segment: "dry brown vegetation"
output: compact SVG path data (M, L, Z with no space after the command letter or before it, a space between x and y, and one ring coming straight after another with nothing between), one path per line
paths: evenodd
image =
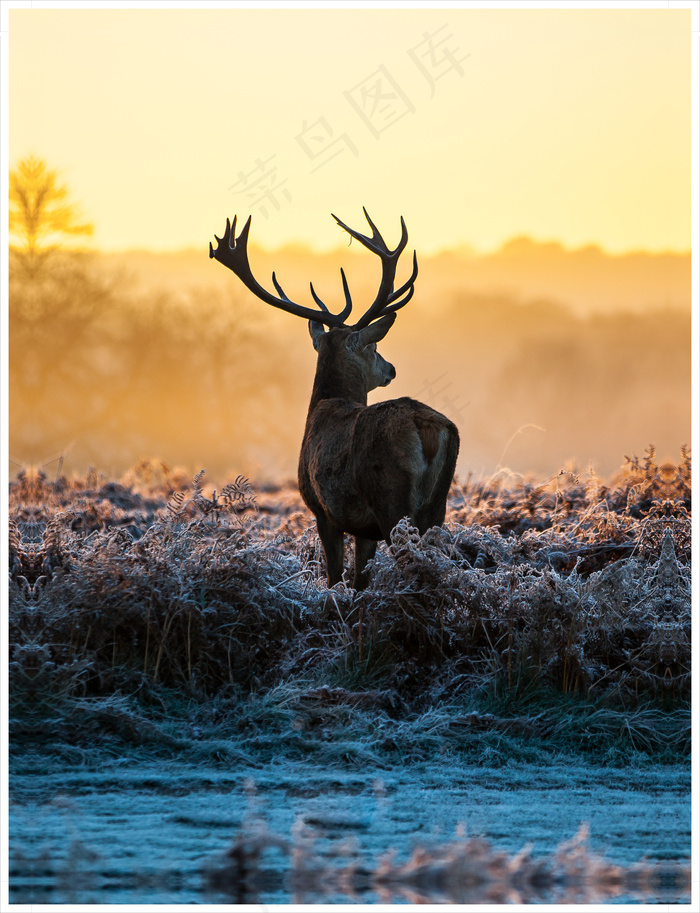
M201 473L192 482L161 463L145 460L117 483L92 472L84 479L50 481L42 472L25 470L10 484L10 669L14 751L31 747L67 755L93 748L116 752L124 742L145 749L216 758L263 758L278 753L340 763L377 764L454 754L495 758L548 750L581 752L611 764L639 753L673 761L690 751L690 456L685 450L678 465L657 465L652 449L607 484L593 475L563 474L541 485L498 478L452 486L446 524L421 537L403 520L376 555L369 589L358 594L343 582L328 590L314 522L293 486L254 488L241 476L218 492L205 491Z
M340 858L329 864L316 849L317 834L313 827L302 826L287 839L271 832L264 819L251 819L220 864L210 864L206 869L207 887L230 903L255 903L281 881L295 904L319 903L330 897L362 902L423 904L427 903L472 904L545 903L574 904L608 903L617 898L625 902L676 902L690 895L691 867L682 862L651 862L644 860L628 867L615 864L589 849L587 825L582 825L571 839L564 841L549 857L534 857L532 845L526 845L514 855L499 851L482 838L469 838L458 832L450 842L418 843L409 859L400 862L391 850L369 864L359 859L357 842L350 837L337 851ZM283 870L268 868L270 851L281 851L287 862Z

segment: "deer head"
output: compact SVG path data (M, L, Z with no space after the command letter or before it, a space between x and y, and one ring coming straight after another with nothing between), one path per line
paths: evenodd
M353 305L344 270L340 270L346 305L340 313L332 314L310 284L311 294L318 308L311 308L294 302L285 294L273 271L271 279L278 295L273 294L260 285L254 277L249 264L247 245L252 216L246 222L239 236L235 237L236 217L231 224L228 218L223 238L216 237L217 249L210 244L209 256L232 270L250 291L268 304L307 319L314 347L319 354L319 371L325 365L324 374L332 373L333 367L342 372L344 395L366 401L366 394L377 387L387 385L396 375L394 367L377 353L377 343L383 339L393 324L398 310L408 302L414 293L414 284L418 273L417 258L414 250L412 274L399 289L394 289L397 262L407 243L408 235L405 223L401 216L402 239L394 250L389 249L364 207L364 213L372 231L371 237L352 229L334 215L336 222L355 239L381 259L382 274L375 300L352 327L347 324Z

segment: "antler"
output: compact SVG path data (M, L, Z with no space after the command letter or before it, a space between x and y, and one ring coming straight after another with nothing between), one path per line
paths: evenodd
M310 282L310 290L319 310L300 305L289 299L272 272L272 281L279 296L274 295L261 286L253 276L248 260L247 245L252 216L248 218L239 236L235 238L236 216L232 226L228 218L225 232L222 238L215 237L217 244L216 250L209 244L209 256L233 271L249 290L265 302L295 315L322 323L329 327L343 327L352 310L352 302L344 270L340 269L346 305L340 313L334 315L319 297ZM347 226L337 216L332 216L341 227L371 251L379 256L382 262L382 276L375 300L352 329L357 330L365 327L375 320L404 306L412 297L418 270L416 252L413 257L413 269L410 277L397 291L393 289L398 260L407 243L408 236L405 222L401 216L402 235L398 246L392 251L387 246L378 230L363 207L363 211L372 230L372 238L365 236Z
M341 268L341 274L346 303L342 311L338 314L331 313L325 304L318 296L310 282L311 293L320 310L310 308L297 304L287 297L277 280L274 271L272 275L272 281L279 296L278 298L261 286L254 277L249 265L247 249L248 236L252 217L249 217L239 236L235 239L236 216L232 226L228 217L223 238L215 237L217 248L209 244L209 257L215 259L233 271L249 290L265 302L295 315L320 322L330 327L342 327L352 308L352 302L345 275Z
M336 215L332 214L338 224L354 238L359 241L371 251L379 256L382 262L382 276L377 294L373 303L352 329L362 329L378 318L401 308L409 301L414 292L414 284L418 273L417 256L414 250L412 273L408 280L395 292L393 288L398 260L407 243L408 237L407 229L403 217L401 217L402 236L398 245L393 251L389 250L381 235L369 216L364 206L363 211L372 231L372 238L365 236L343 223ZM402 300L396 300L405 295Z

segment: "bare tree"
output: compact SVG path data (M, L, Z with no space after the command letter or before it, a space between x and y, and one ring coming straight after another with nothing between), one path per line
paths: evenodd
M68 190L66 186L59 184L57 172L48 168L47 163L34 155L29 155L20 161L15 169L10 169L9 192L10 207L9 220L9 232L20 244L11 244L10 249L14 257L29 278L37 277L50 256L64 247L67 240L92 235L93 225L81 221L77 207L68 201Z

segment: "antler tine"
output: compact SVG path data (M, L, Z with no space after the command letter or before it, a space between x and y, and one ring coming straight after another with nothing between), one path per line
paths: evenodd
M392 310L395 310L404 305L409 300L415 290L414 284L418 274L417 252L414 249L412 271L408 280L397 290L391 293L388 299L389 303L393 302L408 290L409 294L404 301L397 304Z
M412 298L415 291L415 286L411 284L405 297L401 300L395 303L389 305L382 310L382 316L387 313L392 313L403 307ZM403 286L401 292L406 288Z
M223 241L224 242L229 243L229 239L231 232L231 224L228 216L226 222L226 228L222 239L215 235L214 237L217 242L217 250ZM216 258L216 253L214 250L211 242L209 242L209 258ZM236 218L234 215L233 228L233 232L235 235Z
M273 273L272 280L279 297L274 295L261 286L253 276L248 260L247 243L252 219L251 215L245 224L239 236L235 238L236 216L232 225L227 217L226 229L222 238L215 237L218 246L214 249L210 241L209 250L209 257L215 259L234 272L247 288L260 299L271 305L303 318L318 321L330 327L342 326L352 307L347 283L343 274L343 285L346 302L344 309L340 314L332 314L312 289L312 296L321 309L317 310L294 303L284 292Z
M328 309L324 302L318 296L313 287L313 282L309 282L310 290L313 297L316 302L323 311L328 311Z
M365 207L362 208L372 231L371 238L349 227L333 214L337 223L354 238L380 257L382 264L382 275L378 291L374 302L355 325L353 329L361 329L380 317L397 310L405 305L413 294L413 285L418 274L417 257L414 250L412 275L396 292L393 288L398 260L407 243L408 234L404 219L401 217L402 234L398 245L394 250L390 250L376 226L371 219ZM398 301L402 295L406 297Z
M369 215L365 207L363 207L364 214L372 230L372 236L371 238L350 227L343 222L336 216L332 214L337 223L349 234L373 252L381 256L388 256L397 259L405 248L408 238L407 229L403 217L400 217L402 230L402 235L398 245L392 252L387 246L381 234Z
M352 300L344 270L341 267L340 271L345 299L345 305L343 310L337 316L341 323L344 323L352 310ZM323 310L327 311L327 308L323 301L319 298L314 289L312 283L310 283L310 289L315 301Z

